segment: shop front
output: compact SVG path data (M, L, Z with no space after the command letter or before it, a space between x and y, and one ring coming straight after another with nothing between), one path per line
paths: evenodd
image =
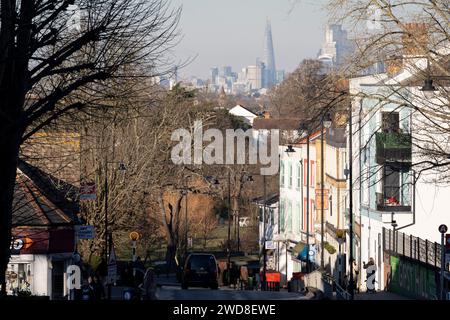
M48 231L28 229L27 231L20 230L15 232L13 244L12 252L6 275L7 279L7 291L9 295L25 295L47 296L53 300L61 299L68 294L66 283L65 271L71 262L74 245L74 238L73 231L68 229Z
M6 290L9 295L34 296L46 296L53 300L61 299L67 295L67 290L65 273L71 261L75 246L74 226L76 222L77 206L65 198L55 186L46 174L36 168L32 167L21 162L17 174L13 205L11 255L6 274Z

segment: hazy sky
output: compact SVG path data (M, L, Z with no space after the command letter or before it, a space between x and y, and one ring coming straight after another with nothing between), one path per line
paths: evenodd
M228 65L232 66L234 71L239 71L243 67L255 64L256 58L263 56L263 45L266 17L271 20L276 63L277 69L294 70L303 58L315 57L324 39L324 28L327 21L326 13L321 6L325 0L298 0L293 8L294 0L172 0L172 6L182 5L183 9L180 26L183 37L180 44L173 50L177 61L182 61L197 55L196 59L189 65L180 71L181 77L196 76L204 78L208 77L210 67Z

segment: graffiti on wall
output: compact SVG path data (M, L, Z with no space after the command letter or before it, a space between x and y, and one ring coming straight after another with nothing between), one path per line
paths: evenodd
M426 267L420 263L401 258L394 256L390 256L390 263L392 272L392 276L389 290L403 295L415 298L433 300L437 299L436 271Z

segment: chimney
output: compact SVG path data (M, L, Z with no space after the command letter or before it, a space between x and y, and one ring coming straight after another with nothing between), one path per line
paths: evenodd
M419 23L416 22L412 23L406 23L404 33L402 37L403 47L403 54L406 56L422 56L427 54L429 38L428 33L428 25L425 23Z
M394 75L400 72L403 67L403 59L400 57L390 57L385 63L386 67L386 71L388 75Z

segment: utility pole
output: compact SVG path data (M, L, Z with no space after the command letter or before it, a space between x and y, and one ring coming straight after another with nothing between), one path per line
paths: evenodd
M309 250L310 252L309 243L309 228L310 222L309 224L310 212L310 200L309 196L310 190L309 191L310 185L310 152L309 147L310 141L309 131L308 131L306 139L307 139L307 161L306 165L307 169L307 179L306 194L307 202L306 207L307 211L306 220L306 245L308 250L307 257L306 265L307 273L311 272L310 271L310 261Z
M440 300L445 300L444 280L445 266L445 234L448 230L448 227L444 224L443 224L439 226L439 231L441 234L441 260L440 281Z
M228 253L228 270L227 275L228 281L228 285L230 285L230 281L231 277L230 278L231 268L231 217L230 213L231 209L231 175L229 170L228 172L228 247L227 245Z
M185 259L187 258L188 246L188 180L187 182L188 177L186 177L185 188Z
M266 289L266 262L267 258L266 245L266 207L267 203L266 182L266 177L267 176L263 175L263 181L264 197L263 218L263 235L264 239L263 246L263 287L265 291Z
M321 125L321 269L324 270L324 131L324 121L322 118Z
M353 149L352 145L353 141L352 136L352 107L350 104L349 109L349 238L350 242L349 255L349 266L350 272L349 279L350 279L349 283L349 287L350 299L354 301L354 290L353 267L353 254L354 256L353 249L353 174L352 155Z

